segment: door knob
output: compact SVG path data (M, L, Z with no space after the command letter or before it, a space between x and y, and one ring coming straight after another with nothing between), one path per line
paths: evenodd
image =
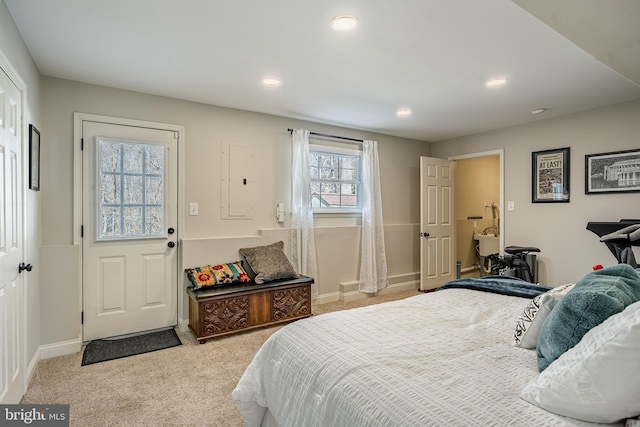
M173 234L175 232L174 228L169 228L168 230L168 234Z
M26 266L24 262L20 263L18 267L19 269L19 273L20 273L25 270L29 272L32 271L32 267L33 268L31 264L26 264Z
M430 234L427 232L421 232L420 235L420 237L429 237Z
M174 243L176 242L168 242L168 244L167 244L169 248L174 248L176 244Z

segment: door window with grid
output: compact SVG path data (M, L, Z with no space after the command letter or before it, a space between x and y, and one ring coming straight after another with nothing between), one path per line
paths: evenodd
M96 152L97 176L96 183L97 207L96 236L97 240L155 237L165 237L165 146L160 144L119 141L98 138Z
M360 175L361 152L354 150L338 150L331 147L323 147L311 146L309 162L310 168L310 206L319 212L334 211L359 210L361 206Z

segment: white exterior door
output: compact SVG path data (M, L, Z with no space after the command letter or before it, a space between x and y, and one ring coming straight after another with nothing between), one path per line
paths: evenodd
M25 375L24 371L25 349L25 337L23 304L24 304L24 273L20 274L18 266L23 260L23 207L22 194L23 190L22 169L21 92L0 67L0 404L14 404L19 402L24 393Z
M421 264L421 279L420 290L427 290L434 289L455 278L455 253L454 192L454 161L425 157L421 157L421 227L420 232Z
M177 189L177 132L150 128L88 121L82 122L83 151L83 340L87 341L177 325Z

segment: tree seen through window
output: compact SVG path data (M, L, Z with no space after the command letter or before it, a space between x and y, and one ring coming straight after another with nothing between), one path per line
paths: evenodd
M160 236L164 234L164 208L165 188L164 181L165 159L165 146L155 144L133 143L100 139L97 146L98 166L98 239Z

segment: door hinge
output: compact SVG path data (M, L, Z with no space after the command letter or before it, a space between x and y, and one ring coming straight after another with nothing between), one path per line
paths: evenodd
M79 237L83 238L84 236L84 227L82 224L81 229L81 233L80 231L81 236Z
M84 324L84 313L82 310L81 315L81 324Z
M81 138L81 152L84 148L84 138Z

